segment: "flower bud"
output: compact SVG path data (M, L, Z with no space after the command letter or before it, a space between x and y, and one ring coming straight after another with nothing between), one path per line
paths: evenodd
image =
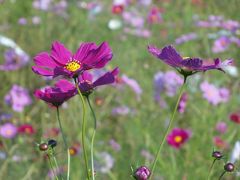
M44 143L43 143L39 145L39 150L42 151L46 151L48 148L48 144Z
M133 175L136 180L147 180L150 176L151 173L149 169L145 166L142 166L137 169L136 170L134 173L134 175Z
M52 148L56 147L57 143L57 141L52 139L51 138L48 142L48 145Z
M221 152L217 151L213 151L212 156L213 157L216 159L218 159L218 160L222 158L223 156Z
M224 167L225 171L229 172L233 172L235 167L234 168L234 164L230 163L228 163L224 165Z

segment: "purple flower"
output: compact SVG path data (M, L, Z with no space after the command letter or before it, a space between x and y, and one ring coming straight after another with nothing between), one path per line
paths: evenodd
M35 25L39 25L41 22L41 18L38 16L33 16L32 19L32 23Z
M212 105L217 105L222 102L227 102L229 98L230 94L228 89L224 88L220 88L220 89L213 85L214 84L209 84L209 83L205 81L206 82L201 83L200 87L203 93L203 97L209 101L209 103L214 104Z
M17 70L25 66L29 61L29 56L27 54L23 53L17 53L17 51L13 49L10 49L8 50L4 53L5 63L1 65L0 66L0 70L5 71L12 71Z
M32 6L37 9L47 11L49 8L51 4L52 0L37 0L33 1L33 2Z
M137 168L134 173L133 177L137 180L146 180L150 177L151 173L151 171L145 166L140 166L142 167Z
M183 112L184 114L185 110L187 102L188 97L187 93L183 93L180 99L180 101L178 105L178 112L182 114Z
M22 25L26 25L27 23L27 19L23 17L21 17L20 19L19 17L18 24Z
M153 9L152 7L148 15L147 20L149 24L161 23L162 21L162 17L160 12L158 8L157 7L153 7Z
M37 74L44 76L51 76L56 77L61 75L69 77L76 77L83 71L95 68L101 68L105 66L107 62L112 59L112 52L108 44L105 42L98 46L94 43L90 42L82 43L81 45L75 54L72 54L69 50L64 47L64 45L56 41L52 45L52 49L50 55L46 52L39 53L34 57L34 61L36 65L31 68Z
M198 35L197 34L192 32L192 33L185 34L176 39L175 42L176 44L180 44L193 40L197 39Z
M88 96L96 87L109 84L114 83L115 79L115 78L118 74L119 73L119 69L117 68L116 67L113 71L109 72L106 73L93 82L93 76L89 73L86 71L81 74L82 75L78 77L79 87L81 91L82 94Z
M223 52L228 49L228 48L230 44L231 43L229 38L225 36L220 37L219 39L215 40L214 44L212 48L212 51L215 53Z
M18 112L22 112L24 109L24 107L30 105L32 103L31 96L30 98L28 90L22 87L17 85L13 85L11 89L7 95L6 95L4 99L5 99L6 104L11 105L13 110Z
M131 112L130 111L129 107L125 106L118 106L120 107L116 107L112 109L112 115L117 115L115 116L120 115L127 115Z
M114 139L112 139L109 141L109 145L113 148L112 149L116 151L120 151L121 149L121 145L117 143Z
M56 107L58 107L64 103L66 101L72 97L76 94L76 89L74 85L66 80L62 79L56 83L54 87L47 87L42 90L37 90L34 92L34 96L37 98L42 100Z
M129 76L123 75L122 78L123 82L127 84L136 94L137 96L137 100L140 100L140 97L142 93L142 90L140 86L137 82L137 81L133 79L128 77Z
M16 126L11 123L7 123L1 126L0 127L0 135L4 138L12 139L13 138L17 135L18 130Z
M222 134L224 134L227 130L227 124L226 123L221 121L222 122L218 122L215 127L216 131L217 131Z
M214 60L214 63L210 65L205 65L203 64L203 60L199 58L191 58L187 57L185 58L181 56L180 55L175 49L173 46L167 46L162 49L157 49L156 47L152 46L148 46L148 51L153 55L159 59L163 60L162 61L170 66L171 66L178 70L185 78L188 76L193 74L197 72L205 71L214 69L221 70L223 71L223 67L232 63L232 60L227 60L223 62L218 58Z

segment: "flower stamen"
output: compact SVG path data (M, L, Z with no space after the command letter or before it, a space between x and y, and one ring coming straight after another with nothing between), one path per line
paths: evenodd
M78 70L81 66L81 64L77 61L74 60L69 62L65 65L65 68L69 71L74 72Z

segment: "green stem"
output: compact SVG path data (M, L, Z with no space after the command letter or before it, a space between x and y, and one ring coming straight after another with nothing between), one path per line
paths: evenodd
M177 101L172 115L168 126L162 139L161 144L160 144L156 155L155 158L152 168L150 178L148 179L152 179L151 178L154 173L154 172L158 158L162 148L166 140L166 138L170 130L173 123L174 119L178 106L179 103L184 89L186 82L186 80L184 80L184 82L182 86L181 87Z
M65 149L67 150L68 154L68 165L67 176L67 180L69 180L70 172L70 158L68 146L65 136L63 130L60 118L59 107L57 107L57 118L59 125L62 136L64 143Z
M64 143L65 149L68 149L68 147L66 139L64 134L63 131L62 125L60 119L59 107L57 107L57 118L59 125L62 136Z
M92 180L95 180L94 169L94 160L93 155L94 145L94 141L96 130L97 125L96 116L94 111L91 105L89 98L89 96L87 96L87 101L93 117L94 121L94 129L91 142L91 166Z
M213 167L217 159L215 158L212 163L211 168L210 166L209 172L207 178L207 180L211 179L210 178Z
M89 180L90 178L88 170L89 170L88 165L88 161L86 149L85 144L85 139L86 123L85 115L86 113L86 106L85 101L82 94L80 90L77 81L76 83L76 79L74 79L75 81L76 88L80 97L82 104L83 108L82 115L82 145L84 157L86 171L87 175L87 179Z
M53 166L51 159L49 155L47 155L49 162L50 167L53 174L56 178L56 180L58 180L58 177L55 172Z
M221 175L220 174L219 180L221 180L224 175L226 172L225 170Z

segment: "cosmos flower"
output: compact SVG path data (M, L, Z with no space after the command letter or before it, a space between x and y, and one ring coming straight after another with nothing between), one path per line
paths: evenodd
M76 94L76 89L74 85L66 80L62 79L56 83L54 87L47 87L41 90L37 90L34 92L34 96L37 98L42 100L56 107L58 107L64 103L66 101L72 97Z
M220 136L217 136L213 137L213 142L216 147L223 149L227 148L228 146L227 142L225 142Z
M32 67L33 72L40 75L45 76L51 76L56 77L62 75L68 77L76 77L83 71L95 68L100 68L104 67L106 63L112 59L112 52L108 44L105 42L98 46L94 43L90 42L82 43L81 45L75 54L73 54L67 49L61 43L56 41L52 45L52 49L50 55L46 52L42 52L38 54L34 57L34 61L36 65Z
M121 79L124 83L128 85L135 93L137 96L137 100L140 100L140 97L142 93L142 90L140 86L136 80L128 77L127 75L123 75Z
M8 50L4 53L5 63L1 65L0 66L0 70L3 71L12 71L17 70L25 66L26 66L29 61L30 58L29 57L27 54L20 52L20 53L18 52L14 49L10 49Z
M17 132L17 127L11 123L5 123L4 125L0 126L0 136L3 136L1 137L11 139L14 138L16 136L18 131Z
M232 113L231 113L229 118L230 118L231 121L236 123L239 124L240 124L240 113L236 112Z
M118 151L122 150L121 149L121 145L117 143L114 139L110 139L112 140L109 140L109 144L113 150Z
M6 95L4 99L5 99L5 103L11 106L14 111L18 112L22 112L24 109L24 107L30 105L32 102L32 100L29 94L29 91L26 89L22 87L17 85L13 85L11 89L7 95Z
M108 72L103 75L93 82L93 76L89 73L87 71L83 72L81 76L78 77L79 87L83 95L88 96L96 87L109 84L114 83L115 79L115 78L118 74L120 69L116 68L110 72Z
M122 14L122 13L124 10L124 5L120 4L115 4L117 5L113 5L112 8L112 13L115 14Z
M218 105L219 103L223 103L228 101L229 99L230 93L228 89L224 88L218 88L214 85L209 83L206 81L204 81L204 82L200 84L200 89L201 89L203 93L203 97L210 103L214 105Z
M196 33L192 32L187 34L182 35L175 40L175 43L179 45L180 44L193 40L194 40L198 38L198 35Z
M113 168L115 161L115 160L109 153L105 152L101 152L96 154L97 158L95 162L96 164L95 166L97 171L98 171L105 174L109 172L111 172L109 171Z
M31 135L35 133L35 130L31 124L23 124L19 126L18 129L18 133L21 134Z
M19 17L18 24L22 25L26 25L27 23L27 19L23 17L21 17L20 19Z
M158 8L157 7L153 7L153 9L152 7L147 17L147 22L150 24L154 24L161 23L162 21L162 17L160 12Z
M159 49L155 47L150 45L149 47L148 45L148 51L153 55L159 59L163 60L162 61L170 66L174 67L176 69L185 77L186 77L193 74L197 72L203 72L209 70L215 69L223 71L223 67L228 65L232 63L232 60L230 59L223 62L218 58L214 60L214 63L210 65L204 65L203 60L199 58L182 57L175 49L173 46L167 46L162 49Z
M75 155L79 154L80 150L80 143L76 142L69 148L70 155L74 156Z
M154 87L154 99L158 102L162 101L161 100L160 94L164 92L165 92L167 96L171 97L175 96L176 93L179 87L182 85L183 81L183 80L176 72L172 71L168 71L164 73L162 72L157 72L154 76L154 83L153 81Z
M224 134L227 130L227 124L225 122L221 121L222 122L218 122L215 127L215 130L222 134Z
M212 50L214 53L218 53L223 52L227 50L230 44L231 43L229 38L225 36L223 36L215 40L214 44L212 48Z
M174 148L178 149L181 148L184 143L186 143L190 137L190 133L191 134L189 130L187 130L179 128L174 128L171 132L167 137L167 140L168 144Z

